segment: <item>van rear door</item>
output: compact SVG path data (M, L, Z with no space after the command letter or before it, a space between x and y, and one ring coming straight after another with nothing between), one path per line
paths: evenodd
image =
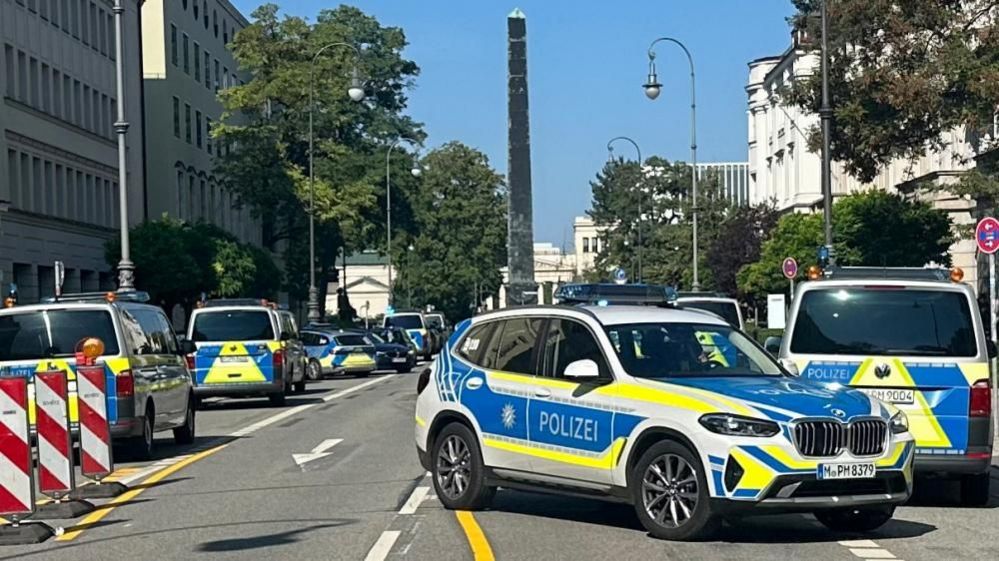
M969 445L969 410L972 388L978 382L990 378L981 326L974 313L974 299L962 287L924 283L911 286L873 283L810 287L800 293L785 356L792 359L803 377L819 381L849 385L896 406L907 414L911 433L915 436L918 452L926 454L965 455Z

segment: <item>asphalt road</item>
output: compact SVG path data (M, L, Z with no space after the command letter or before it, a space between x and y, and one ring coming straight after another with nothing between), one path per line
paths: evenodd
M670 543L647 538L629 507L587 500L501 490L490 510L469 515L445 511L435 499L428 477L417 461L412 438L416 374L391 374L362 379L333 379L310 385L307 394L290 398L286 407L273 408L264 400L216 400L198 414L198 441L191 447L174 446L169 432L159 436L158 458L152 462L119 464L119 477L131 484L132 492L117 502L95 501L101 508L80 520L49 522L64 527L64 534L39 545L1 548L0 560L200 559L344 560L412 559L416 560L563 559L660 559L713 560L806 559L812 560L901 559L911 561L995 560L999 554L999 469L994 470L993 500L987 508L965 509L955 504L956 488L940 481L919 482L916 496L887 526L871 535L832 534L808 515L758 517L727 523L712 542Z

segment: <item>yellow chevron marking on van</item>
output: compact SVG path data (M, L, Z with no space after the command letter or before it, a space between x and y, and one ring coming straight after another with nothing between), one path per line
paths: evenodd
M204 384L244 383L266 382L267 379L255 361L253 357L249 356L244 344L236 342L223 344L218 357L213 362L204 380ZM223 362L221 358L231 356L240 356L245 358L243 362L233 363Z
M623 437L615 440L607 451L597 457L583 456L571 453L539 448L507 441L488 438L483 439L484 445L490 448L509 452L587 468L608 470L613 469L617 459L627 440Z
M936 417L921 391L915 389L914 394L915 402L913 406L900 406L907 414L910 432L915 438L918 446L925 447L936 447L951 448L952 444ZM908 381L910 387L916 387L911 376L901 360L896 358L892 362L895 370ZM908 407L919 408L914 411Z
M958 366L970 386L981 380L987 380L990 378L989 365L985 362L980 363L959 363Z

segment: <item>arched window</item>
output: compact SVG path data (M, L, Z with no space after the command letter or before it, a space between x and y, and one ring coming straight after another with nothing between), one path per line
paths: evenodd
M193 7L193 16L196 22L199 18L199 2L198 0L194 0Z
M219 31L218 16L217 10L213 10L213 21L214 35L217 39L219 35Z
M188 0L181 0L182 6L185 11L187 10L188 6Z

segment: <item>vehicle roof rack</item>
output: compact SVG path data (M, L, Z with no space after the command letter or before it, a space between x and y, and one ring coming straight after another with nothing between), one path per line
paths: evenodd
M941 267L885 267L852 266L848 267L830 267L824 271L824 279L862 280L866 279L875 280L885 279L890 280L914 280L951 282L952 270Z
M682 291L677 293L677 298L733 298L729 295L721 292L703 291Z
M77 303L100 302L112 302L119 301L126 302L145 303L150 301L150 297L148 293L143 291L126 291L122 292L110 291L94 292L67 294L62 295L58 297L48 297L41 299L41 303L47 304L56 303Z
M214 299L206 300L200 303L202 307L206 308L217 307L244 306L252 306L265 307L276 310L288 310L287 306L278 304L277 302L273 302L266 299L256 298L223 298L219 299Z
M676 292L673 288L662 285L644 284L627 284L593 283L591 284L567 284L560 287L554 292L554 298L564 305L649 305L662 306L671 305L677 299Z

